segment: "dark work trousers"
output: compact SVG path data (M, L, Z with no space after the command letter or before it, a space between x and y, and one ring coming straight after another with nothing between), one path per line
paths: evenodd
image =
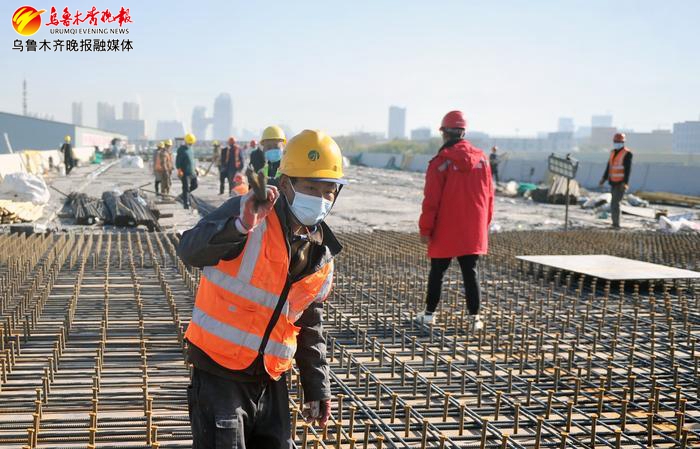
M195 190L198 186L197 178L194 176L188 176L186 175L181 178L182 186L182 191L183 205L185 209L190 209L190 193Z
M225 192L224 190L225 182L228 181L228 187L229 187L228 191L230 191L232 186L231 185L231 177L229 177L227 170L224 168L220 168L219 173L219 194L223 194Z
M499 183L499 178L498 165L492 165L491 168L492 171L492 175L496 183Z
M620 182L621 183L612 184L611 187L612 198L611 201L610 210L612 219L612 223L613 227L620 227L620 203L623 198L625 191L624 187L624 183Z
M268 380L257 382L239 382L228 379L194 368L192 382L187 391L189 413L193 438L192 449L288 449L292 447L287 387L284 374L278 381Z
M465 255L457 258L460 265L464 283L467 301L467 305L470 315L478 314L480 306L480 290L478 278L478 270L477 266L479 255ZM428 282L428 287L426 303L426 308L428 312L435 312L440 300L443 278L445 273L449 267L452 259L450 258L432 258Z
M159 187L161 183L161 181L157 178L156 177L155 184L155 192L157 196L159 193Z

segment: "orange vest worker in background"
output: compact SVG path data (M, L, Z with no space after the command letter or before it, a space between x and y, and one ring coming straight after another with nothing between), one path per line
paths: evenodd
M275 185L268 186L266 201L256 201L253 191L232 198L183 235L177 252L185 263L203 268L190 324L186 332L189 359L193 366L192 384L187 388L194 449L235 448L292 448L286 374L295 359L300 372L304 395L304 416L308 422L316 421L323 428L330 416L330 382L322 324L323 303L331 290L334 267L333 257L341 251L341 246L323 220L330 211L344 182L341 151L333 139L322 132L306 130L289 141L280 164L281 176Z

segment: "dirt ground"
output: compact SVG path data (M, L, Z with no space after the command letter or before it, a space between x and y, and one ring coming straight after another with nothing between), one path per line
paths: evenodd
M346 176L349 182L343 189L327 222L337 231L358 231L389 230L407 232L417 232L417 223L420 212L423 193L424 174L353 166L346 169ZM142 186L148 190L153 190L153 182L150 168L146 165L144 169L122 168L118 162L97 176L93 176L99 167L93 165L76 168L67 178L54 176L46 179L49 184L67 194L73 191L82 191L96 197L100 197L103 191L116 189L123 190ZM564 206L535 203L520 197L513 198L496 196L493 230L551 230L562 229L564 225ZM174 216L159 220L164 229L181 230L194 226L201 217L196 211L185 211L178 202L158 199L157 204L163 213ZM50 228L75 229L71 218L66 218L61 213L64 197L52 189L52 199L45 209L44 216L39 222ZM599 218L596 211L582 209L578 206L570 206L569 215L571 228L608 228L611 220ZM213 168L208 176L199 176L199 188L194 193L200 198L218 207L227 197L218 194L218 172ZM623 230L631 231L635 230L656 229L657 223L653 220L623 214L622 222ZM686 208L662 206L672 214L682 213L691 210ZM181 192L179 180L173 176L172 194L177 195Z

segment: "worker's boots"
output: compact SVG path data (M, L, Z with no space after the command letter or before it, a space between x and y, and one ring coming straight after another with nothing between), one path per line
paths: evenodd
M416 321L419 323L428 325L434 323L435 319L436 318L435 313L430 313L425 310L421 312L416 316Z
M479 331L479 330L483 329L484 325L483 321L481 319L479 314L475 314L477 315L473 315L473 319L474 319L473 323L473 327L475 331Z

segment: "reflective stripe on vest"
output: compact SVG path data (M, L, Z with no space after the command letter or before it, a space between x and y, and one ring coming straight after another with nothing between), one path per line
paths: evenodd
M625 148L621 148L615 156L615 150L612 150L610 156L609 161L609 165L608 178L610 182L620 182L624 181L625 170L624 167L624 160L626 155L629 151Z
M262 337L245 332L237 328L217 320L204 312L195 306L192 313L192 321L208 332L234 344L243 346L253 351L258 351L262 341ZM292 358L296 350L296 347L291 347L272 341L268 341L265 352L282 358Z
M288 249L281 225L277 216L273 212L264 223L249 234L243 252L236 258L229 261L221 260L216 266L204 268L190 324L185 337L220 365L231 370L243 370L251 364L262 350L265 368L270 377L277 379L291 367L292 359L296 351L296 341L300 328L294 325L295 320L313 301L324 301L332 287L333 267L332 259L317 271L292 284L289 288L284 304L279 304L280 296L284 291L289 269ZM280 314L272 326L271 322L278 306ZM270 335L262 348L266 330Z

